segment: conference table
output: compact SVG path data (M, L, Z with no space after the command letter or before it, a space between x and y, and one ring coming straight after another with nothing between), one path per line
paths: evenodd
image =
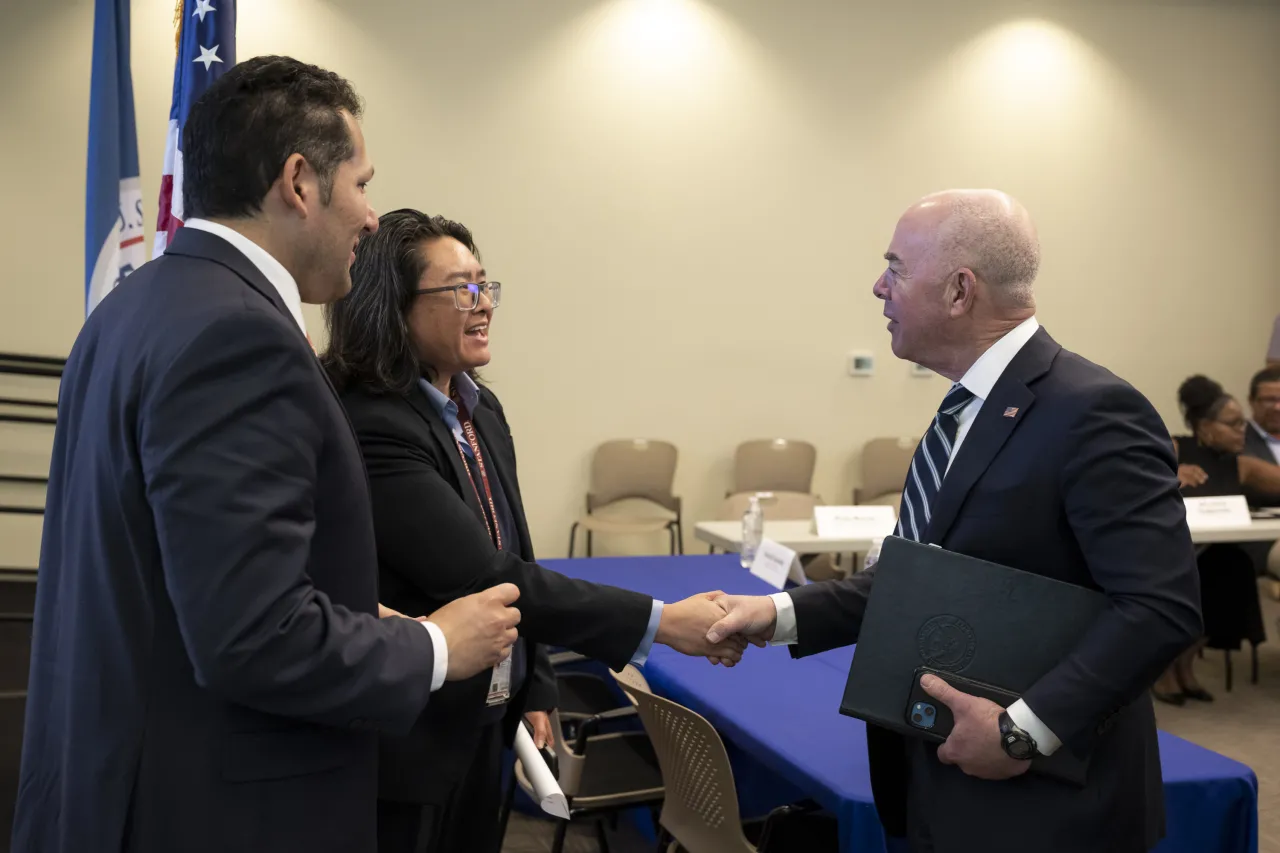
M812 520L767 520L767 512L764 524L764 537L798 553L806 555L830 553L867 553L871 548L874 540L869 536L820 536L815 532ZM1191 529L1192 541L1198 545L1232 542L1255 542L1280 540L1280 517L1253 518L1250 524ZM695 538L715 548L733 552L741 551L742 540L742 521L703 521L696 524L694 530Z
M872 800L863 722L841 715L838 710L853 652L852 646L793 661L785 647L748 648L742 662L732 669L712 666L703 659L687 658L663 646L655 646L643 670L654 690L706 717L720 733L733 760L740 802L750 799L757 808L742 807L745 816L796 799L811 798L838 818L842 853L881 853L887 847ZM1158 734L1165 787L1167 834L1157 853L1257 853L1257 779L1249 767L1162 731ZM743 569L736 554L698 556L593 558L545 561L544 566L572 577L624 587L670 602L711 589L743 594L765 594L775 590Z

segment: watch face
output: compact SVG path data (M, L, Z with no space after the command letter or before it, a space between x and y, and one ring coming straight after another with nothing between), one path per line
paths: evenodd
M1006 751L1012 758L1024 760L1032 757L1032 749L1031 744L1013 734L1008 734L1004 739Z

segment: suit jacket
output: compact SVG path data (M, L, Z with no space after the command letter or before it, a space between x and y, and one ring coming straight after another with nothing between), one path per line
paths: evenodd
M502 407L486 387L472 416L489 475L500 480L519 531L516 549L498 551L490 538L482 510L450 430L419 388L405 395L379 394L354 386L341 395L359 439L370 478L383 603L408 615L426 615L455 599L507 581L519 587L520 633L529 643L532 666L522 691L512 697L504 723L510 741L524 711L551 708L555 701L555 681L540 643L568 647L620 670L627 664L644 636L652 610L652 598L631 591L570 579L535 564L517 476L514 443ZM380 755L380 797L393 800L442 804L471 763L491 675L487 671L468 680L443 686L407 737L383 737Z
M1245 447L1242 455L1257 458L1270 464L1276 464L1276 459L1267 442L1251 422L1245 429ZM1275 496L1269 494L1247 493L1250 504L1257 506L1272 506L1278 504Z
M82 851L375 851L376 729L406 732L428 701L434 652L427 631L408 619L378 620L375 551L368 491L356 442L335 393L274 288L252 263L225 240L204 232L183 228L163 257L138 269L93 311L72 349L62 380L42 544L22 764L12 848L23 853L78 853Z
M1163 834L1163 793L1154 715L1147 690L1168 663L1201 634L1197 569L1167 430L1146 398L1111 373L1065 350L1041 328L1013 359L982 406L938 493L925 540L947 549L1105 592L1109 605L1072 653L1024 694L1024 701L1072 752L1092 755L1085 791L1033 773L1003 782L980 781L936 760L936 747L868 726L872 781L880 816L893 835L926 828L939 853L952 850L1017 851L1124 851L1149 849ZM879 566L840 582L815 584L793 591L799 643L793 653L803 655L855 642L876 571L892 571L892 566ZM1006 642L1033 642L1035 638L1006 638Z

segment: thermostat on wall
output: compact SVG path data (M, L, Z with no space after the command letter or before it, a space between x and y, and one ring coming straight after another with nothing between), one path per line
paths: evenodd
M874 369L874 355L868 351L855 351L848 354L848 371L850 376L869 376L873 375Z

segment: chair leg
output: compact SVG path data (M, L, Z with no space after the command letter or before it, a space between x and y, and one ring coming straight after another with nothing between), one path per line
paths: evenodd
M1225 689L1228 693L1232 690L1233 682L1233 675L1231 655L1230 650L1224 650L1225 672Z
M671 556L676 556L676 533L674 525L668 525L669 541L669 552Z
M678 519L675 526L677 547L677 555L684 555L683 542L683 529L682 524Z
M1258 650L1256 644L1251 643L1251 684L1256 685L1258 682L1259 673Z
M571 528L567 558L573 558L576 535L576 533L578 526L577 521L571 525Z
M587 557L593 557L593 534L589 529L586 534L586 539Z
M570 821L566 820L558 820L556 830L550 853L562 853L565 845L566 836Z
M609 847L607 834L605 825L605 821L603 818L595 822L596 829L597 841L600 853L609 853Z

